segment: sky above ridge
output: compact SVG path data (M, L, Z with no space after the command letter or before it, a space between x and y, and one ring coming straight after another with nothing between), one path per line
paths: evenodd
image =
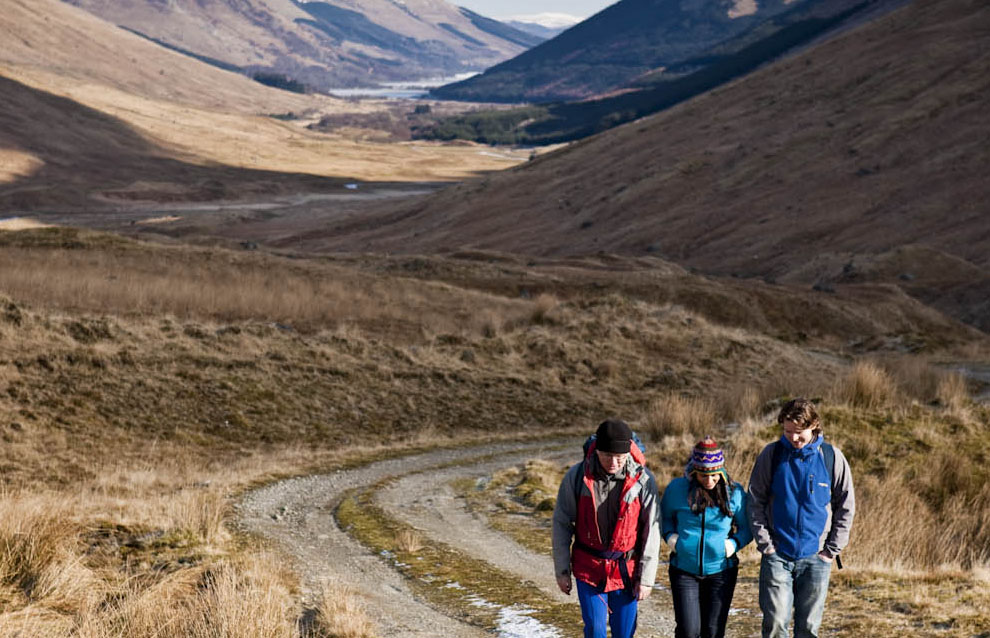
M569 14L584 19L612 4L617 0L449 0L453 4L464 7L485 16L498 19L512 16L537 14L549 12Z

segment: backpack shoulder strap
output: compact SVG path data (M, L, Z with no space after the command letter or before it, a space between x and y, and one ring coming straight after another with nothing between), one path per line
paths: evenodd
M832 445L824 441L820 447L820 452L822 453L826 468L829 474L829 484L832 486L834 494L835 468L835 451Z
M771 468L770 473L772 478L775 474L777 468L782 461L784 450L779 439L773 444L771 459Z

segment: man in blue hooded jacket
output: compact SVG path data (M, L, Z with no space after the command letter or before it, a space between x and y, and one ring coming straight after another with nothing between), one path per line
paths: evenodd
M786 638L793 609L795 638L817 638L823 616L831 568L848 542L855 509L854 493L850 466L840 450L824 441L820 419L812 402L806 399L794 399L783 406L776 420L784 427L781 439L765 447L756 461L749 484L751 526L758 550L762 554L759 584L759 602L763 613L762 634L763 638Z

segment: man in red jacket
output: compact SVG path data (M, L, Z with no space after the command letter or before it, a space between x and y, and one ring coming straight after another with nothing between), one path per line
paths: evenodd
M601 423L583 461L570 468L561 483L554 512L552 537L556 580L562 592L570 595L573 575L577 582L578 598L581 606L585 638L606 638L606 624L612 628L612 638L631 638L635 632L638 602L649 596L656 576L660 543L657 485L654 476L646 467L642 452L633 440L631 428L622 420L610 419Z

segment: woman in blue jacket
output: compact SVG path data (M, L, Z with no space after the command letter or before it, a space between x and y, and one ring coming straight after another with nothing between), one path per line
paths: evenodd
M736 552L752 540L748 519L746 492L740 484L732 482L725 468L724 455L710 436L694 446L683 477L672 480L664 492L661 502L662 536L672 549L669 569L676 624L675 638L723 638L738 571Z

